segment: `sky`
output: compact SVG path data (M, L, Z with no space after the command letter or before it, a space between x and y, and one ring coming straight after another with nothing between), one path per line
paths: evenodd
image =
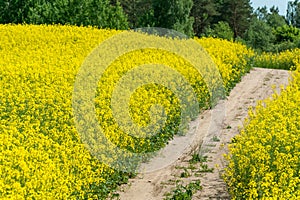
M286 15L287 5L288 1L291 1L289 0L251 0L252 4L252 8L253 7L255 11L256 9L256 8L265 6L266 5L268 9L272 7L274 5L279 8L280 14L280 15L284 15L284 16Z

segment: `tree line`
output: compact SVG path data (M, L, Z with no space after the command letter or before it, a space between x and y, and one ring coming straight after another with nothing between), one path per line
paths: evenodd
M43 24L62 24L81 25L85 26L92 25L100 28L131 29L143 27L159 27L177 30L189 36L208 36L240 41L256 49L266 51L279 51L300 46L300 0L289 1L286 16L281 16L277 7L262 7L254 10L251 4L250 0L144 0L54 0L50 1L44 0L0 0L0 24L12 23Z
M104 28L127 29L128 27L127 17L119 3L113 6L109 0L51 0L53 1L45 0L0 0L0 23L3 24L12 23L17 24L21 23L34 24L64 24L89 26L88 25Z

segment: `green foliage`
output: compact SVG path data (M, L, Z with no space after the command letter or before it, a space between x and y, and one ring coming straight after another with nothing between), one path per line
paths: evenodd
M253 11L253 8L251 7L250 0L224 0L220 10L222 18L224 19L224 21L228 22L234 33L234 38L241 37L243 37L244 34L249 27Z
M154 19L154 9L153 11L152 7L146 12L145 12L139 17L138 22L138 27L153 27L155 26Z
M272 44L273 40L274 42L275 37L273 34L272 26L271 28L267 23L267 22L254 18L251 23L249 28L245 35L245 38L247 45L255 49L259 49L265 51L269 50L269 48Z
M196 36L201 36L205 31L213 22L215 18L215 17L219 16L219 12L217 10L217 5L215 1L213 0L194 0L194 4L191 12L191 16L194 18L194 31Z
M288 42L293 42L299 39L300 39L300 29L297 28L292 26L284 25L286 26L279 27L274 30L274 32L276 39L275 43Z
M12 0L14 1L8 0L0 0L0 23L6 24L7 23L20 23L24 22L27 18L28 13L30 8L34 3L34 1L32 0L25 1L23 0Z
M279 8L274 6L270 8L270 12L267 16L267 21L268 25L274 28L280 27L286 25L287 25L285 18L279 14Z
M184 172L181 173L180 178L187 178L191 176L191 175L187 169L185 167Z
M43 24L53 24L51 23L61 24L82 25L86 26L90 25L105 28L126 29L128 28L127 19L123 12L122 8L118 3L114 6L110 4L109 0L87 0L83 1L79 0L58 0L48 1L44 0L36 1L31 0L25 1L15 0L17 1L1 0L0 5L1 10L0 15L0 23L14 23Z
M213 26L213 29L208 28L206 31L205 35L209 37L220 38L229 40L233 40L234 36L234 33L228 23L223 21L221 21L219 22Z
M255 17L261 21L266 22L270 27L275 28L283 26L287 24L285 18L279 14L279 10L278 7L272 6L268 12L268 8L265 6L263 7L259 7L254 13Z
M193 5L193 1L191 0L167 0L163 1L159 0L152 0L152 6L154 13L153 12L154 24L155 26L164 28L173 29L177 31L181 32L189 36L193 36L193 26L194 20L190 15L191 10Z
M299 48L300 48L300 39L298 39L293 42L289 41L282 42L278 44L275 44L270 47L269 52L275 52L273 53L282 52L288 50Z
M194 164L200 162L207 162L207 156L204 156L204 157L198 153L196 152L192 154L192 157L189 161L190 164Z
M113 27L113 28L121 30L128 29L128 27L129 27L127 18L123 11L123 10L119 3L117 3L117 6L109 6L110 8L110 12L108 12L108 17L106 27Z
M152 4L150 0L114 0L112 5L117 5L118 1L119 2L128 18L129 27L133 29L136 28L151 26L153 25L153 13Z
M262 21L267 22L268 14L269 16L268 9L266 6L262 6L264 7L259 7L255 10L254 14L258 19Z
M190 183L185 186L180 184L176 186L176 187L172 192L172 193L167 194L166 200L191 200L194 193L202 189L202 186L200 184L200 180L198 180Z
M265 7L259 8L255 11L255 16L256 17L252 18L250 26L244 37L247 45L255 49L260 51L275 52L279 52L300 47L300 34L299 29L293 26L288 26L286 20L285 22L284 17L279 15L279 9L273 6L269 12L266 6Z

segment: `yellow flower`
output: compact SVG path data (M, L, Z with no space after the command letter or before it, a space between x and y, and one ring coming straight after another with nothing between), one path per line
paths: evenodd
M102 144L97 145L96 149L86 149L75 127L72 109L72 101L73 85L77 74L84 60L92 50L104 41L121 32L114 30L101 30L90 27L83 27L52 25L0 25L0 92L0 198L34 199L104 198L107 193L107 188L115 187L115 182L126 178L126 174L119 173L91 155L94 152L98 152L107 147ZM181 108L189 105L181 105L180 100L170 88L154 84L144 85L134 91L128 103L130 110L130 118L140 127L145 127L153 122L153 130L160 130L155 113L165 112L166 116L165 126L155 138L135 137L122 130L116 122L111 107L111 99L115 86L126 73L137 66L145 64L165 64L180 74L187 80L188 85L169 84L174 88L179 87L185 92L190 85L194 89L200 107L204 109L210 106L210 94L202 76L198 74L197 70L181 57L165 51L156 49L144 49L131 52L117 58L105 72L99 81L95 103L98 120L105 132L106 137L115 145L128 150L128 156L132 156L129 150L139 152L154 151L161 147L179 131L185 131L187 124L180 126ZM226 91L229 92L233 87L248 70L247 60L254 53L243 45L222 40L209 38L198 39L194 39L206 49L219 69ZM196 116L193 110L188 110L187 122ZM90 120L92 116L86 115L80 122L83 127L86 121ZM140 74L145 81L151 78L150 74ZM116 158L102 156L101 160L113 160ZM218 86L217 80L212 80L213 88ZM159 105L165 109L162 111L152 105ZM165 74L156 74L157 81ZM89 138L91 143L98 142L93 138ZM96 129L88 127L88 131L92 132ZM159 41L167 43L168 38ZM159 37L150 36L155 40ZM124 91L132 89L125 87ZM192 95L186 98L192 100ZM181 43L180 39L174 42ZM120 96L119 100L125 97Z
M271 97L260 103L259 101L255 111L249 110L249 118L245 120L245 125L239 136L236 137L236 143L229 145L230 153L226 156L229 162L224 179L230 187L230 191L234 199L244 198L248 199L253 197L263 199L298 199L300 183L299 175L300 149L300 137L299 130L300 126L294 124L299 124L300 114L300 92L299 88L300 72L299 74L300 65L298 64L288 87L279 94L275 94ZM299 55L298 50L295 50L295 55L289 57L290 60Z

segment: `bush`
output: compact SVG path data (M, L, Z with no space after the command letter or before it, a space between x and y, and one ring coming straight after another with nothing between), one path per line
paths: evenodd
M230 41L233 40L234 36L234 33L228 23L223 21L221 21L214 25L212 29L210 28L206 29L206 33L204 35L208 37L211 37L225 39Z
M300 39L300 29L299 29L296 27L285 25L286 26L279 27L274 30L274 34L276 38L275 43L288 42L286 41L293 42L294 42Z

